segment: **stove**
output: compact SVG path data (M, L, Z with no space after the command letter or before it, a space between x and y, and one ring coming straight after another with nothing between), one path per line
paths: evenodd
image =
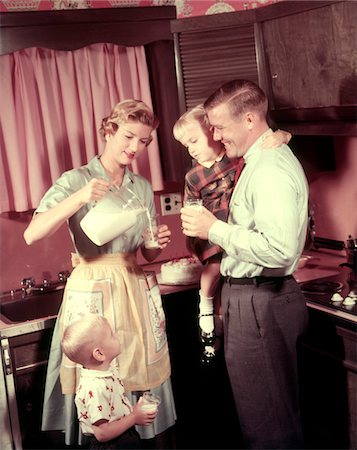
M340 311L357 316L357 284L349 279L346 279L346 274L342 273L337 275L306 282L300 284L302 290L307 300L307 301L324 306L336 311Z

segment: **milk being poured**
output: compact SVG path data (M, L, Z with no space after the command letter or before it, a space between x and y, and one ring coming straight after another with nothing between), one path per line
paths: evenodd
M118 191L110 192L87 213L83 218L80 223L81 228L91 241L99 246L103 245L117 237L125 232L129 229L136 223L138 215L148 210L138 201L134 201L132 197L128 199L128 193L123 189Z

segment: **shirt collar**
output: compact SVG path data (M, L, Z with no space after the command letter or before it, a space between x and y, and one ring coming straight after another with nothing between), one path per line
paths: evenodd
M95 174L96 177L99 177L109 182L111 181L109 175L100 161L100 155L98 155L92 159L87 165L88 168L91 173ZM125 185L130 182L134 182L134 176L132 172L126 167L124 177L122 186L123 185Z
M116 373L117 371L115 367L111 367L107 370L103 370L87 369L83 367L81 369L81 376L87 378L87 377L91 378L94 377L101 378L105 378L118 375Z
M198 163L200 164L204 167L206 168L210 168L211 167L217 162L221 161L223 158L225 154L225 150L222 150L220 154L217 156L215 160L206 162Z

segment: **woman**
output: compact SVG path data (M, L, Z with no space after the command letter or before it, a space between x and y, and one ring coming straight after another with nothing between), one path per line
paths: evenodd
M62 305L57 319L52 341L46 382L42 430L66 430L66 445L73 445L78 428L74 399L75 390L78 380L78 367L61 353L60 342L64 328L86 312L98 312L106 316L118 333L122 343L122 352L117 360L127 395L134 405L144 390L150 390L161 398L159 413L153 424L148 427L137 427L142 439L151 439L166 430L174 424L176 417L170 379L170 363L164 324L165 324L160 295L146 297L148 283L136 260L136 252L139 247L147 261L152 262L169 243L171 233L166 225L160 225L158 237L160 248L148 249L144 247L142 236L145 224L144 214L140 214L135 224L125 232L102 246L95 245L82 230L80 222L89 210L110 191L126 190L133 193L147 209L149 214L155 214L154 196L151 186L146 179L129 171L128 165L145 150L152 139L151 133L158 127L158 120L145 103L134 100L126 100L116 105L109 116L103 119L100 132L105 141L103 154L92 159L88 164L64 173L45 194L23 236L29 245L54 233L67 220L76 253L72 254L73 271L66 284Z

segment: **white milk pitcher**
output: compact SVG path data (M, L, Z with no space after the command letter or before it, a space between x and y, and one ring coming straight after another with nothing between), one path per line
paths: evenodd
M134 192L122 186L119 190L110 190L83 218L80 223L81 228L91 241L97 245L101 246L112 240L129 229L136 223L138 215L146 211L146 209Z

